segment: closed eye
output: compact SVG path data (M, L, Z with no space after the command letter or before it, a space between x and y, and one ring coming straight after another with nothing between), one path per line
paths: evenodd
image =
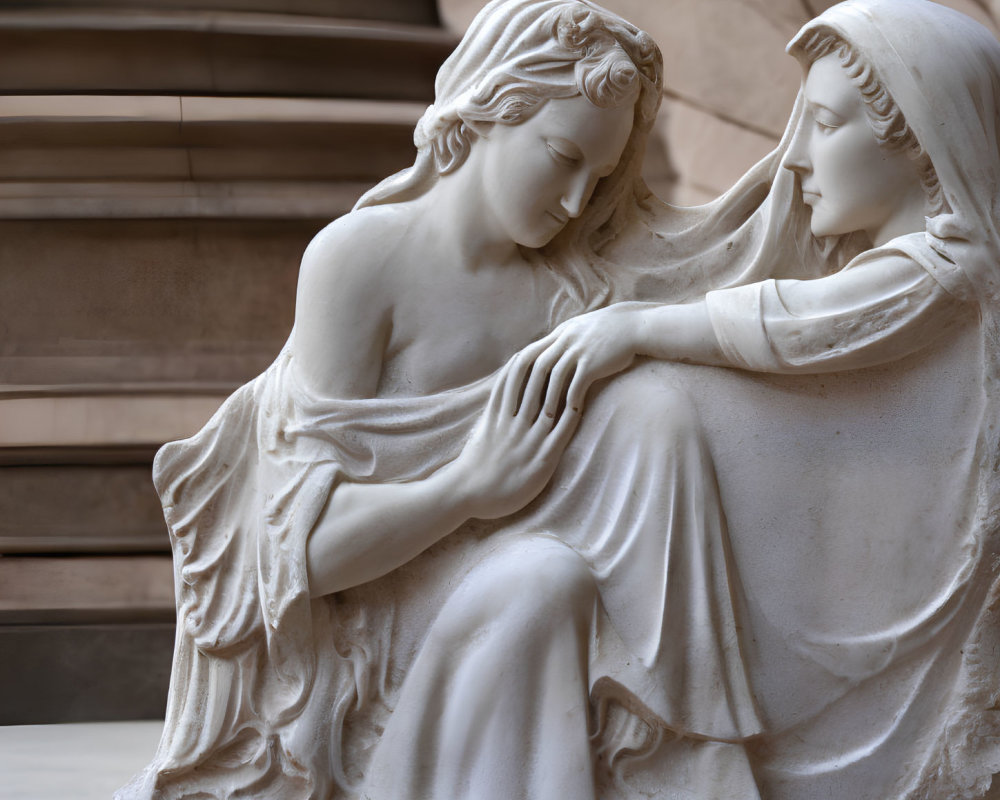
M826 107L815 103L809 103L809 111L811 116L817 127L826 132L831 131L839 127L844 123L844 119Z
M546 142L547 149L551 157L559 164L570 167L576 167L580 162L580 158L565 152L551 142Z

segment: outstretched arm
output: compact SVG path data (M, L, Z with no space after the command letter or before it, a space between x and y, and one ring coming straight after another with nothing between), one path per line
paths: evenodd
M527 352L537 355L535 370L551 375L544 408L547 413L556 413L563 393L570 408L579 412L589 386L596 381L626 369L637 356L714 365L729 365L717 341L705 301L682 305L629 302L616 304L566 321L551 334L530 347Z
M824 278L803 281L773 280L711 292L704 301L681 305L622 303L569 320L535 345L538 350L537 368L550 371L555 392L569 382L568 401L579 410L588 387L595 381L626 368L637 355L661 359L779 373L817 373L867 367L901 358L919 349L947 329L964 308L915 262L904 255L882 253L852 268ZM554 393L545 401L548 410L558 407L558 399Z

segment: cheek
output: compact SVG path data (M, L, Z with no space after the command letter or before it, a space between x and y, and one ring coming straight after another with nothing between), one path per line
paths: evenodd
M502 186L508 202L513 206L511 210L517 214L526 213L543 200L540 196L544 191L546 184L545 178L541 174L537 165L522 160L514 164L498 165L498 186ZM488 184L487 189L491 188Z
M843 164L841 180L852 192L859 202L877 201L885 195L890 188L898 183L898 160L894 158L878 145L870 128L865 124L856 126L849 137L844 138L842 159Z
M844 131L839 135L835 134L821 139L815 145L814 170L823 198L838 205L851 205L860 201L864 193L865 184L872 183L869 179L872 168L878 166L871 162L871 153L867 148L860 146L859 137Z

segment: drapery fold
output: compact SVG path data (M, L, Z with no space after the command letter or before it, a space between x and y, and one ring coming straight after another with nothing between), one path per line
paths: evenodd
M489 577L491 543L541 534L576 552L595 587L598 605L586 605L586 635L568 624L559 628L586 655L577 690L585 699L609 690L636 713L679 734L739 742L761 731L739 646L729 547L710 458L688 406L660 382L652 365L607 384L599 393L547 492L516 517L455 533L407 566L408 583L391 574L353 590L310 601L305 566L305 542L329 495L342 482L406 481L426 476L456 455L485 404L494 376L460 389L422 397L341 401L316 397L298 380L290 347L265 374L233 395L196 437L166 446L156 459L155 476L174 544L179 626L166 730L156 761L143 777L167 798L194 791L276 798L348 796L364 785L366 753L386 746L379 728L421 718L399 697L426 634L411 626L399 639L392 635L399 604L422 609L427 631L450 625L446 599L461 576L477 569ZM490 646L528 666L548 660L558 638L535 638L533 648L516 649L534 624L527 618L505 635L492 632ZM538 690L557 693L572 678L555 670ZM414 747L426 730L402 740ZM511 710L531 698L505 700ZM586 735L579 758L590 759ZM390 751L390 763L400 763L403 755ZM537 730L521 742L537 742ZM545 563L522 568L546 571Z

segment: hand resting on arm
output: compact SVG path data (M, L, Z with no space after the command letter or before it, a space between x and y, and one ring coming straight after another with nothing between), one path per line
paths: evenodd
M825 277L806 280L778 280L718 290L707 295L710 300L681 305L624 302L570 319L526 351L537 356L535 370L552 375L551 385L556 388L569 379L568 404L578 411L591 383L627 368L637 355L659 359L780 373L816 373L867 367L903 358L939 336L965 311L960 302L949 295L912 259L891 251ZM752 350L755 342L770 354L768 358L748 361L724 350L715 324L722 322L731 348ZM549 412L559 407L557 394L547 395L544 409Z
M355 586L383 575L407 562L471 518L497 518L518 511L540 493L549 480L576 427L580 415L568 410L558 417L539 413L545 385L533 369L533 351L515 356L499 373L487 407L458 458L422 480L402 483L368 484L342 483L331 494L307 542L307 562L311 596L318 596ZM294 341L296 364L313 388L334 397L357 398L375 397L381 370L381 355L391 321L392 300L386 288L392 281L378 279L385 265L359 263L357 235L349 249L342 240L348 234L331 227L306 251L301 272ZM337 252L350 252L354 261L347 267L337 262Z
M718 345L704 301L680 306L635 302L623 302L576 317L563 323L550 334L527 348L524 354L535 358L535 371L539 376L551 375L544 405L544 413L555 414L559 407L564 384L569 383L565 394L568 407L579 413L588 388L596 381L626 369L637 356L723 366L727 363Z
M539 413L541 396L527 388L519 404L519 396L532 367L530 359L518 355L507 365L495 385L487 407L458 458L422 480L396 484L342 484L332 494L308 541L307 554L311 595L316 596L337 591L380 577L405 563L471 518L495 519L519 510L536 497L549 481L577 425L580 415L566 410L558 419Z

